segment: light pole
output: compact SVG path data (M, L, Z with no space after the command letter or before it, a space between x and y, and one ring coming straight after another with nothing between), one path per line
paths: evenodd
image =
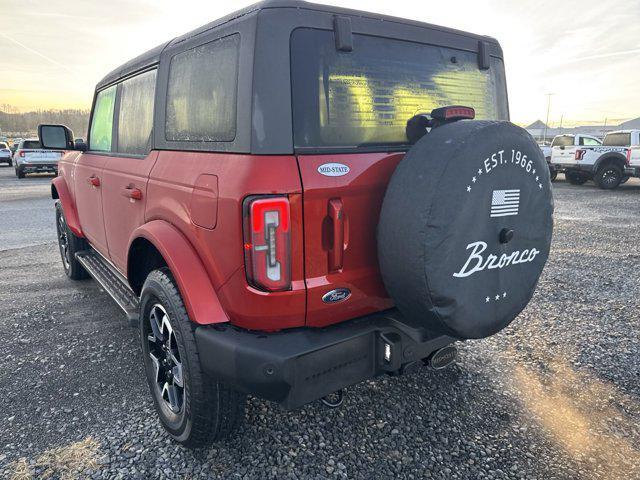
M546 143L547 131L549 119L550 108L551 96L555 94L551 93L547 93L548 100L548 104L546 120L545 124L544 133L543 143Z

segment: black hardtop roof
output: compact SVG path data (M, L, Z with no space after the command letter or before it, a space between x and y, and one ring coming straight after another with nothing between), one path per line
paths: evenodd
M149 67L159 62L161 53L170 45L175 45L227 23L261 10L279 8L294 8L355 17L359 17L387 22L399 23L421 27L425 27L455 34L462 35L476 39L498 43L494 38L434 25L422 22L396 17L356 10L313 3L302 0L264 0L232 13L187 33L166 42L136 57L110 72L96 85L96 91L133 73Z

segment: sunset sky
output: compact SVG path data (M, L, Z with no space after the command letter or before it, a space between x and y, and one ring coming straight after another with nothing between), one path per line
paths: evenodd
M640 116L640 10L637 0L548 0L528 1L506 0L391 1L385 0L326 0L325 3L399 16L496 37L501 42L505 55L512 122L527 123L546 117L547 93L552 93L550 123L557 124L563 114L565 125L607 122L611 124ZM0 106L9 105L21 111L39 108L89 108L95 83L113 68L152 47L253 2L228 2L189 0L174 1L162 0L0 0L3 24L0 34L0 56L3 66L0 78Z

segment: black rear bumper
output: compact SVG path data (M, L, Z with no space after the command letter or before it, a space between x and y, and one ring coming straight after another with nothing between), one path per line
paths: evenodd
M432 334L422 325L406 321L397 310L391 310L320 329L310 328L292 329L274 333L252 332L228 325L220 326L201 326L196 329L196 340L202 365L207 373L228 383L239 390L262 398L280 403L284 408L293 409L320 398L340 389L386 372L399 371L403 366L425 358L437 350L455 341L452 337ZM390 355L389 360L385 359L385 352Z

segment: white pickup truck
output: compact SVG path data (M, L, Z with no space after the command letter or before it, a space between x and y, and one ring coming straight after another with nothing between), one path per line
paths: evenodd
M615 188L632 176L640 176L640 130L611 131L606 135L602 144L587 143L586 138L582 145L578 145L576 140L563 147L559 145L552 147L551 168L564 172L567 179L571 184L580 185L591 179L601 188L606 189ZM569 139L561 139L559 143L569 143ZM594 136L589 138L597 140Z
M57 175L58 167L58 162L62 156L63 152L61 151L48 150L42 149L41 145L38 139L25 139L20 142L13 156L13 163L17 178L24 178L26 174L33 173L53 173Z

